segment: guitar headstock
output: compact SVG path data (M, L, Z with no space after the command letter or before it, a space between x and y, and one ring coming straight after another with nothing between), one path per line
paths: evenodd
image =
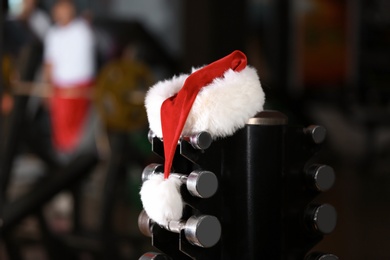
M140 259L265 259L338 259L335 255L323 253L307 253L335 228L337 216L334 207L329 204L319 204L314 201L317 195L331 188L335 179L335 173L330 166L313 162L312 158L320 149L326 135L326 129L320 126L289 126L285 115L276 111L264 111L248 121L245 127L229 137L216 140L207 139L207 134L203 134L201 143L197 145L195 137L184 137L179 140L173 162L174 173L182 182L180 193L185 204L182 219L164 226L153 223L143 211L140 216L140 228L144 233L152 238L152 245L163 253L146 253ZM163 157L163 140L149 135L153 151ZM154 165L146 168L149 174L161 174L162 167ZM206 192L210 196L197 196L198 191ZM206 173L201 179L199 173Z

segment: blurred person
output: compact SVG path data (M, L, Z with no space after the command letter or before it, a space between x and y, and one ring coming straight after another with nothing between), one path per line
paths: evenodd
M86 134L88 127L87 121L90 110L90 99L88 95L90 92L93 84L95 73L95 60L94 39L92 31L88 23L82 19L77 18L74 3L70 0L58 0L54 5L52 11L52 16L55 24L49 31L45 40L44 63L44 79L51 85L53 94L49 102L49 108L51 120L53 140L53 145L61 157L66 160L79 151L85 148L90 148L93 143L91 135Z

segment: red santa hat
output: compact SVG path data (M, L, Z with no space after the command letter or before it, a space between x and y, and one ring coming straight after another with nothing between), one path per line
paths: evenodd
M165 81L159 82L150 88L145 99L145 104L150 128L158 137L163 138L165 160L164 167L164 175L155 175L143 183L140 194L144 208L149 217L161 225L167 225L170 220L178 220L182 217L183 204L179 190L181 183L176 177L169 178L171 167L177 144L181 136L189 136L204 131L209 132L214 139L231 135L237 130L245 126L247 120L263 109L264 101L264 94L257 74L255 69L247 65L247 60L245 54L239 51L235 51L225 57L210 64L195 70L189 75L181 75Z

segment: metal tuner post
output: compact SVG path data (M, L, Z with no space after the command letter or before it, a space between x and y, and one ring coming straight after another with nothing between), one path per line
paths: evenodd
M188 176L184 174L172 173L170 176L177 178L185 185L186 185L187 189L191 195L196 197L203 198L208 198L214 195L218 188L218 180L215 174L209 171L197 170L191 172ZM142 174L142 180L143 182L149 179L156 174L163 174L162 172L163 166L160 164L149 164L144 170Z
M209 248L213 246L220 240L221 234L221 225L219 221L216 217L208 215L201 215L199 216L192 216L186 221L181 220L179 221L171 221L166 225L161 227L167 230L175 233L179 233L183 230L187 240L193 245L204 248ZM139 228L143 234L150 237L152 234L151 230L153 225L156 224L153 220L149 218L149 217L144 210L139 214L138 222Z
M209 148L213 141L211 136L210 133L204 131L188 136L184 136L180 138L180 139L185 141L191 144L194 149L203 150ZM155 139L156 135L152 130L149 130L148 135L148 139L151 144L153 140L154 137Z

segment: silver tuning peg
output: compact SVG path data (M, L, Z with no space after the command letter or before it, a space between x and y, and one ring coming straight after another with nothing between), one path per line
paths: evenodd
M148 140L151 144L152 142L154 137L155 139L156 135L152 130L149 130L148 133L147 138L148 136Z
M201 198L208 198L214 195L218 188L218 180L215 174L209 171L197 170L191 172L188 176L183 174L173 173L172 172L170 176L180 179L181 182L186 185L187 189L191 195ZM144 168L142 175L142 180L143 182L147 180L155 174L162 174L163 170L163 166L160 164L151 164Z
M203 150L209 148L212 142L212 137L209 132L202 131L202 132L194 134L189 136L185 136L181 137L181 140L187 141L189 143L196 149ZM149 130L148 135L148 139L151 144L154 137L155 139L156 135L152 130L151 130Z
M210 146L212 142L212 138L210 134L210 133L204 131L190 136L186 136L182 137L182 140L184 140L190 143L195 149L204 150L210 147Z
M208 248L213 246L220 240L221 234L221 226L219 221L216 217L208 215L201 215L199 216L192 216L186 221L171 221L166 225L161 227L167 230L176 233L180 233L183 231L186 238L191 244L204 248ZM138 220L139 229L140 229L142 233L148 236L151 236L151 226L156 222L149 218L144 209L140 214Z
M147 237L152 237L152 227L154 223L147 214L145 210L142 210L139 215L138 218L138 227L142 234L146 236Z
M151 176L155 174L162 174L163 170L163 165L155 163L153 163L148 165L147 165L144 169L142 173L142 182L144 182L150 179Z

